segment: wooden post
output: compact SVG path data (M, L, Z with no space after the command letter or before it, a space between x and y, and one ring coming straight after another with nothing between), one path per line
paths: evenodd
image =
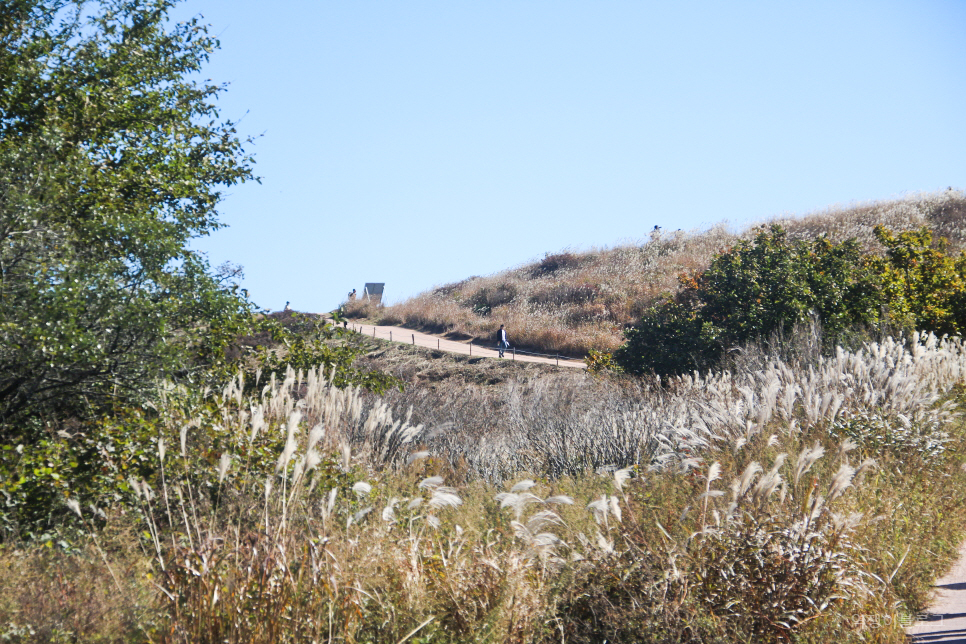
M438 351L440 348L440 340L438 337Z
M469 347L469 355L472 356L472 342L470 342Z
M558 353L556 356L556 366L559 367L559 359L560 357Z
M512 360L515 361L515 345L512 349Z
M390 330L389 334L389 338L392 343L392 331Z
M412 335L412 343L414 347L415 345L415 338L413 333Z

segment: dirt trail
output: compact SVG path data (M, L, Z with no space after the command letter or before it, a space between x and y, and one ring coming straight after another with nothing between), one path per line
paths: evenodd
M376 326L349 322L349 328L368 336L388 340L467 355L499 359L499 354L495 349L447 339L401 327L389 326ZM585 362L561 357L560 359L526 355L509 349L505 353L505 360L512 360L539 363L579 369L585 368Z
M935 582L936 596L932 606L923 614L918 616L918 621L906 629L913 643L924 644L942 643L951 644L966 644L966 544L960 550L960 558L949 573Z

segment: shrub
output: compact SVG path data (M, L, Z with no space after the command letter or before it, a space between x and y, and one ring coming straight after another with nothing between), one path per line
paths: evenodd
M378 393L383 393L389 388L403 386L399 380L378 370L364 370L354 366L355 360L366 352L366 346L358 335L340 325L341 318L337 313L332 321L295 313L291 313L284 322L269 316L254 325L264 341L255 345L254 366L249 366L246 375L249 383L254 386L260 375L284 377L286 371L307 372L312 369L319 369L333 379L333 383L338 387L356 386Z
M585 363L589 372L593 374L600 374L605 372L614 373L620 373L622 370L613 359L612 354L598 351L591 349L588 355L585 359Z
M707 368L721 356L724 347L720 340L721 330L711 322L703 320L696 310L670 299L665 302L646 311L638 324L625 332L626 343L613 353L615 363L629 373L641 374L654 371L660 374L681 374Z
M489 287L484 287L475 292L465 303L472 308L474 312L481 316L488 316L492 311L495 308L513 301L517 294L517 287L511 283L502 283L493 288Z
M932 234L926 227L897 234L880 225L875 228L875 235L886 248L886 257L870 257L866 260L870 270L878 277L883 300L894 323L907 329L924 329L943 334L961 334L966 328L966 253L953 258L947 251L948 243L944 238L934 243Z
M931 234L925 228L896 235L879 226L874 232L886 247L886 256L863 255L856 239L833 243L823 236L813 240L791 240L779 225L761 230L752 241L739 241L733 248L714 257L709 268L697 274L681 277L682 290L646 311L639 323L625 332L626 342L615 354L616 361L629 373L677 374L711 368L729 351L753 341L765 341L812 320L823 328L823 349L828 352L873 328L891 324L910 331L920 329L942 333L958 333L966 318L966 258L948 256L944 242L933 247Z
M535 277L540 277L555 273L559 271L577 268L580 263L580 258L573 253L568 252L553 254L546 254L544 259L531 268L531 274Z

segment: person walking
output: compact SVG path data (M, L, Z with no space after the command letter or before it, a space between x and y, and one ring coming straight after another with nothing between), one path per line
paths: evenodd
M507 337L506 331L504 325L501 324L497 334L499 357L502 358L504 357L504 351L510 346Z

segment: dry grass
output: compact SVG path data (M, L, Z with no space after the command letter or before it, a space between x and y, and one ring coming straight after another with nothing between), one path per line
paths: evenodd
M109 530L100 537L112 544L105 556L90 540L81 537L73 549L66 551L52 543L19 547L7 546L0 550L0 642L85 642L106 644L144 640L157 622L162 607L148 577L154 569L150 560L143 556L134 536L125 531L115 532ZM111 525L130 523L123 518L114 516Z
M835 421L869 405L931 433L950 429L953 407L939 399L962 374L962 346L927 338L905 351L899 343L874 344L858 354L843 353L797 376L780 365L736 377L730 374L674 382L652 415L666 420L653 430L636 418L632 429L648 434L649 455L625 455L627 431L588 418L583 428L556 426L560 434L584 433L572 440L613 444L596 450L635 462L635 467L487 485L450 462L457 448L467 468L485 460L506 463L505 451L446 438L452 428L429 429L394 419L387 405L330 387L318 373L268 384L257 399L245 401L235 383L214 399L223 409L224 449L234 456L199 481L197 472L178 473L175 453L159 490L137 483L169 607L162 642L400 641L413 631L442 642L640 641L821 639L859 623L862 614L889 616L870 633L882 641L901 641L897 613L922 607L928 575L958 536L955 527L937 519L966 514L962 503L949 503L913 524L883 521L886 512L918 496L924 506L939 492L928 481L941 472L955 489L966 487L961 456L926 450L898 455L838 435ZM245 446L265 433L281 440L275 472L262 481L242 465ZM536 445L531 434L527 459L546 448L572 468L587 457L554 444ZM238 491L220 510L202 505L204 485ZM686 407L705 408L680 420L696 428L690 432L666 417ZM328 466L353 478L340 484ZM624 579L618 590L606 580ZM698 429L713 416L714 427Z
M705 231L657 233L645 242L583 252L565 251L491 276L470 278L461 282L442 286L388 308L368 308L360 303L349 309L349 314L391 324L490 342L500 324L506 324L512 342L523 348L583 357L591 349L612 351L623 343L622 330L637 320L644 309L657 298L678 289L678 275L705 269L714 254L755 233L752 227L737 235L720 225ZM836 240L857 237L869 251L879 249L871 230L880 223L899 231L927 225L949 239L954 250L966 247L966 194L955 190L897 200L837 208L797 218L778 217L766 223L781 223L793 236L812 237L824 233Z
M903 445L920 445L927 450L939 439L915 434L948 421L949 410L936 402L966 376L966 350L958 338L939 340L931 335L900 341L889 338L828 357L802 350L803 358L781 358L750 347L734 370L666 379L598 378L586 373L515 367L506 364L481 367L481 380L452 376L446 380L432 377L447 370L428 360L420 370L404 360L397 364L397 375L424 384L388 394L386 399L395 409L411 409L411 422L444 429L427 442L435 453L472 476L497 481L522 471L542 476L577 475L584 471L658 462L675 454L693 453L752 436L779 421L792 434L811 427L829 428L874 414L886 418L893 434L905 436ZM792 335L805 340L811 336L803 330ZM419 354L408 348L405 355Z
M81 559L43 551L2 557L15 579L37 577L39 592L16 595L9 580L1 595L11 641L58 641L35 633L79 633L76 641L245 642L688 642L905 641L897 618L925 605L931 580L954 555L966 522L966 454L960 417L966 350L960 341L923 336L904 342L889 339L826 358L801 350L784 359L749 348L730 372L676 378L664 383L605 378L491 361L468 364L449 381L423 378L409 393L380 398L332 387L318 371L260 383L252 396L239 377L218 393L170 388L155 406L167 429L154 456L165 473L149 482L132 477L145 555L123 537L101 536L112 570L101 565L97 548ZM394 356L418 380L431 371L432 351L418 365L415 348ZM112 598L113 571L129 589ZM469 368L483 368L487 380L474 382Z
M131 505L140 519L136 545L115 513L97 542L68 553L42 546L0 551L0 638L15 642L520 642L905 642L898 618L925 607L933 579L955 558L966 524L965 346L959 338L888 338L821 357L818 329L795 329L792 345L753 346L735 354L728 370L666 379L608 377L373 342L369 364L389 368L412 386L380 397L333 387L317 369L247 386L240 375L219 392L169 387L154 405L160 433L150 481L131 476ZM600 300L600 281L580 281L582 275L605 275L617 254L640 271L639 294L674 286L672 265L691 271L731 236L720 230L654 240L642 246L553 256L516 272L455 286L433 299L466 311L456 295L476 296L496 312L523 298L539 310L578 308ZM811 235L822 225L851 237L859 222L915 226L923 217L955 231L964 197L957 193L817 215L788 226L794 234ZM73 507L85 519L98 510ZM546 288L525 291L542 279Z

